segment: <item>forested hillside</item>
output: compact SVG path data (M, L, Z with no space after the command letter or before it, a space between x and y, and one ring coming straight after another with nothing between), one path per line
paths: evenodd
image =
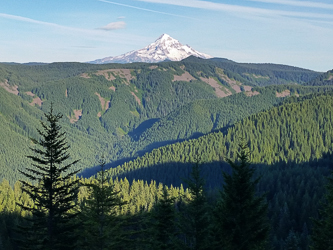
M110 176L114 177L122 175L128 177L133 174L137 178L142 179L142 178L158 180L164 183L174 184L180 181L177 177L182 176L186 177L182 171L187 171L177 166L177 164L195 163L198 156L207 163L214 162L226 157L233 158L232 152L236 150L234 141L243 138L249 143L252 154L252 161L255 163L271 165L281 163L291 163L298 164L320 160L324 157L332 153L332 147L333 137L331 120L333 116L331 106L333 99L332 91L324 94L314 94L301 97L295 97L288 99L283 103L266 111L248 117L237 123L226 130L209 134L199 138L169 145L155 149L145 155L123 165L109 170ZM162 169L169 171L177 171L173 174L161 173ZM210 183L214 183L213 179L217 177L214 172L210 178ZM173 176L177 179L168 181L164 178L169 178ZM155 170L159 171L158 176L154 174ZM216 183L220 183L220 179L216 179ZM161 164L162 168L154 167Z
M325 91L330 87L313 87L303 88L299 85L317 77L320 73L282 65L264 64L240 64L224 59L203 60L191 57L181 62L166 62L154 64L143 63L98 65L75 63L59 63L36 65L0 64L0 114L2 118L0 122L1 145L0 158L1 178L6 177L12 184L18 179L17 170L25 166L30 137L37 137L35 128L53 101L55 110L63 114L63 120L74 155L82 160L77 168L83 169L94 167L96 155L105 155L112 164L141 155L159 146L199 136L226 127L247 116L268 108L290 95L302 95L307 93ZM262 87L274 84L279 85L266 90ZM280 85L291 82L293 85Z
M197 100L185 105L166 116L154 122L152 126L143 131L139 128L133 131L133 138L137 140L140 145L150 145L150 142L155 147L159 145L170 144L170 141L178 141L181 139L187 139L196 138L202 135L229 127L236 122L248 116L270 108L275 105L279 104L285 98L291 96L297 96L323 92L331 90L331 86L310 87L306 87L291 85L281 85L277 86L271 86L263 88L259 87L253 88L251 93L255 93L255 95L249 94L249 92L241 93L220 99L206 100Z
M281 247L290 235L295 234L298 242L303 245L302 249L306 249L308 231L311 227L310 217L317 217L317 206L322 194L324 186L324 178L332 168L332 150L333 136L332 119L333 115L331 107L333 103L333 93L317 94L297 98L287 99L285 103L242 120L224 131L210 134L196 139L170 145L156 149L145 155L108 171L110 177L126 178L130 180L139 179L146 181L154 180L168 185L179 186L189 175L191 166L196 162L198 158L205 162L203 166L203 174L207 180L207 189L219 188L223 182L222 171L229 171L227 165L220 162L228 158L235 158L234 153L237 149L236 142L243 138L249 143L252 154L252 162L256 164L258 173L262 178L259 184L258 192L267 192L270 206L270 212L276 247Z
M305 84L305 85L310 86L320 86L329 85L333 85L333 70L332 70L320 75L314 79Z
M139 249L146 249L148 243L140 241L145 234L143 230L149 226L143 222L148 220L146 212L155 211L156 199L163 200L163 184L169 185L168 192L174 200L177 208L181 211L181 200L185 197L191 197L185 181L189 179L192 167L198 160L203 162L200 167L202 175L206 181L206 188L208 201L213 207L218 196L217 190L222 188L223 181L222 172L230 173L230 166L225 162L227 158L235 159L235 154L238 150L237 143L243 139L248 143L251 154L251 160L256 172L255 176L261 178L257 187L257 193L265 194L268 204L268 214L271 230L269 238L269 245L274 249L287 249L292 246L301 249L308 249L311 242L309 237L312 231L312 225L311 217L317 218L319 205L325 191L325 177L329 175L332 170L332 146L333 138L332 117L333 92L288 97L281 103L264 111L254 114L235 123L224 126L222 130L202 136L198 138L169 145L155 149L139 158L107 171L110 181L118 192L122 200L129 202L117 212L119 216L126 214L130 215L125 228L137 231L137 236L130 241L124 241L122 246L135 247ZM18 183L12 189L6 180L1 185L0 189L2 209L2 244L12 248L11 237L13 232L10 228L20 221L19 214L25 214L15 205L14 201L25 201L26 205L31 202L22 192ZM86 187L81 187L78 201L83 202L88 195ZM273 93L286 86L268 88L264 90ZM295 89L289 88L290 93L299 93L305 88ZM96 180L92 179L82 179L82 183L91 183ZM232 102L225 97L224 103ZM271 101L272 96L266 95ZM139 220L140 226L136 224Z

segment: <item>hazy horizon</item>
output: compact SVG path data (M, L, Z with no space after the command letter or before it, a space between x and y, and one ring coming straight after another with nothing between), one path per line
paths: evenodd
M85 62L111 56L117 56L133 50L141 49L154 41L161 35L165 33L200 52L208 54L214 57L227 58L237 62L260 63L276 63L299 67L323 72L333 69L333 51L330 43L333 39L333 5L327 0L323 0L319 2L283 0L263 0L219 1L185 0L181 1L171 0L126 0L118 1L96 0L82 0L79 5L74 1L46 1L38 0L28 1L18 0L6 3L2 8L0 15L1 32L2 38L0 42L0 61L21 63L36 62L64 62L68 61Z

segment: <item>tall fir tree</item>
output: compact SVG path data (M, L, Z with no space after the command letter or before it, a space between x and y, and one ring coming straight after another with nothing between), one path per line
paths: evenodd
M124 236L121 229L121 221L120 216L117 218L117 210L127 203L123 202L119 196L120 191L116 191L113 184L109 183L106 177L104 168L105 164L105 160L102 160L100 165L101 169L97 175L96 179L91 183L85 185L91 190L87 200L84 201L82 205L81 221L82 226L81 230L83 230L82 235L83 239L81 243L81 249L97 250L112 249L121 249L122 240Z
M208 205L206 195L204 190L205 180L201 177L200 170L200 166L198 161L192 168L190 178L184 181L187 183L190 196L189 198L185 197L184 202L183 208L181 212L181 219L180 224L181 232L183 235L183 241L186 249L201 250L210 249L209 228L210 230L210 209Z
M319 211L320 219L314 219L313 222L314 222L313 231L311 239L312 239L311 250L323 250L321 249L329 250L333 250L333 173L328 179L328 183L326 188L327 192L325 196L325 203L323 204L323 208Z
M151 243L152 249L160 250L177 249L176 236L177 232L176 221L176 213L174 205L175 198L171 197L166 187L163 187L161 199L157 201L157 202L153 209L152 214L152 220L153 220L151 228Z
M66 163L70 156L68 152L69 148L66 141L66 136L65 132L61 132L61 127L58 122L62 118L62 114L54 114L52 104L50 111L44 114L47 122L41 122L42 130L36 129L41 136L40 140L32 139L36 146L31 149L34 154L33 156L28 156L33 162L31 167L26 167L21 173L25 176L27 180L21 180L22 186L22 190L27 193L34 202L34 206L28 206L24 204L17 204L23 209L31 212L31 221L32 227L30 231L33 234L28 234L21 247L27 249L73 249L76 241L76 236L72 233L76 225L72 223L72 219L78 214L75 211L78 186L78 181L71 178L80 170L72 170L73 165L79 161L77 160Z
M269 226L267 216L267 204L264 196L256 196L256 188L259 178L253 179L255 169L250 166L249 159L250 155L248 147L246 143L243 142L239 144L240 150L237 154L237 160L234 162L229 159L226 160L230 165L232 169L232 174L223 173L224 179L223 191L221 193L221 198L217 203L214 213L214 220L215 248L229 250L250 250L265 249L267 243L269 231Z
M301 250L299 246L299 240L297 236L294 231L295 230L290 230L288 236L285 241L284 248L284 249L289 250Z

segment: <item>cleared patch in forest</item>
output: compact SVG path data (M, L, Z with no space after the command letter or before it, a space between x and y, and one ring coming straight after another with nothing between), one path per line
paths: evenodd
M252 87L251 86L243 85L244 90L247 91L252 91Z
M95 95L97 95L100 101L103 112L104 111L108 110L110 102L110 100L107 101L102 97L101 96L99 93L95 92Z
M131 93L134 97L138 104L141 105L141 100L136 96L134 92L131 92Z
M290 96L290 90L284 90L284 91L280 93L278 92L276 92L276 97L285 97Z
M257 91L252 91L252 87L250 86L248 86L244 85L243 87L245 91L245 95L250 97L253 96L261 94Z
M35 94L31 92L27 91L29 92L25 92L25 94L29 96L34 97L32 102L30 103L29 104L29 105L34 106L36 104L40 106L40 108L43 102L39 97L35 97Z
M19 94L18 87L17 85L12 86L8 84L8 80L3 81L5 82L0 82L0 86L4 88L7 92L17 95Z
M36 95L31 92L25 92L26 95L33 97Z
M80 76L80 77L88 79L91 78L87 73L82 73Z
M185 71L182 75L178 76L180 75L174 75L174 79L172 80L173 82L178 81L183 81L190 82L191 80L195 80L195 79L192 75L191 76L189 72Z
M115 86L111 86L110 88L109 86L109 89L114 91L115 93L116 87Z
M208 78L200 77L201 80L206 83L210 85L215 91L216 96L221 98L224 97L231 95L233 94L226 88L218 83L214 78L210 77Z
M233 79L231 79L225 74L224 73L223 69L217 68L216 71L217 73L221 78L222 79L229 84L231 88L235 90L236 93L240 93L241 92L241 88L239 87L243 84L242 83Z
M109 81L115 80L116 79L115 75L116 75L122 78L126 79L125 85L129 85L130 80L134 79L134 78L131 73L131 70L129 69L108 69L106 70L101 70L96 72L95 75L102 75Z
M78 121L82 116L82 109L80 110L72 110L74 111L74 115L70 116L72 117L66 116L70 119L70 123L74 123Z
M41 106L43 102L39 97L35 97L31 103L29 104L32 106L34 106L36 104L40 106Z
M111 72L113 71L110 69L106 70L100 70L95 73L95 75L99 76L100 75L104 76L106 80L111 81L116 79L114 75Z

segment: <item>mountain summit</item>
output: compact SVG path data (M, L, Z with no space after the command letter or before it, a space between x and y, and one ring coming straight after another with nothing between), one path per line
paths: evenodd
M206 54L197 51L190 47L191 46L181 44L179 41L166 34L163 34L154 42L142 49L136 51L132 51L122 55L113 57L108 57L90 62L95 64L116 63L146 62L150 63L159 62L167 60L174 61L179 61L184 59L192 55L201 58L207 59L212 57Z

